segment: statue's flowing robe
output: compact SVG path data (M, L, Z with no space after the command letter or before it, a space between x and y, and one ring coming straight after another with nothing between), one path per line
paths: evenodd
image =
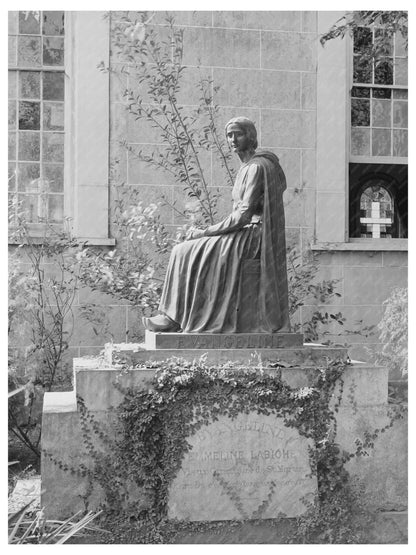
M260 151L240 167L233 189L233 212L221 222L208 228L204 237L186 241L174 247L170 258L160 303L159 310L181 326L182 332L237 333L239 304L245 301L241 297L242 267L244 260L259 259L260 271L256 327L251 331L270 333L289 330L289 315L283 192L286 188L286 180L277 157L270 151Z

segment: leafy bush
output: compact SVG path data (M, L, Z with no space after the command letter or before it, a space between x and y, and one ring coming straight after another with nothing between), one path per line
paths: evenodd
M74 323L74 317L72 308L78 288L78 278L76 272L67 272L72 254L79 244L62 231L58 231L45 223L44 235L37 239L33 238L29 224L20 216L13 230L12 239L19 244L9 256L9 304L8 308L9 356L8 376L9 380L9 430L34 453L39 457L40 429L41 409L44 391L51 391L63 383L69 383L65 354L68 349Z
M407 288L395 288L392 292L391 296L383 303L385 307L384 314L377 327L380 333L379 338L381 343L383 344L381 352L376 353L376 359L378 363L385 364L393 374L404 376L408 375L408 292Z

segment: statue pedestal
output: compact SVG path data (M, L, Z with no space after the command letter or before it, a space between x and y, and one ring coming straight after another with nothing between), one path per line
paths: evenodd
M145 342L142 347L146 350L175 349L235 349L241 350L244 349L275 349L303 347L303 334L289 333L276 333L272 334L250 333L220 334L204 334L164 333L157 333L146 330L145 334Z
M312 376L331 359L347 360L347 348L304 344L300 334L236 334L223 336L198 334L158 334L147 332L145 344L106 344L103 357L86 357L74 359L74 392L45 393L43 417L42 448L54 458L73 466L89 462L83 446L76 395L80 395L96 420L110 427L116 408L124 397L114 385L116 379L123 387L136 386L147 387L157 368L157 363L173 356L191 361L204 356L210 365L232 361L243 368L261 360L263 370L272 374L280 371L282 380L292 387L310 386ZM300 499L312 497L316 489L316 478L307 477L307 440L275 417L249 413L234 420L224 417L206 426L189 439L193 447L183 460L182 466L171 487L167 513L171 518L198 520L226 520L258 518L258 509L270 497L270 502L260 518L273 518L284 512L287 516L300 515L305 508ZM364 432L380 428L388 422L387 413L388 372L385 368L355 361L347 366L344 378L344 392L337 416L337 442L348 451L355 451L354 441L358 437L363 438ZM362 480L370 500L381 510L403 510L406 505L406 428L399 422L379 438L370 456L349 462L349 472ZM64 518L85 507L83 500L88 487L87 481L62 470L44 454L42 458L42 503L49 517ZM97 506L104 496L99 487L95 487L89 501L89 508ZM123 372L121 361L126 361L132 369ZM138 503L143 502L143 495L137 492Z

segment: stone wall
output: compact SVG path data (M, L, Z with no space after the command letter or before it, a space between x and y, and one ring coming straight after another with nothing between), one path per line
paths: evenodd
M346 319L345 325L341 326L334 323L330 330L333 334L326 337L334 342L345 343L350 345L349 351L351 358L358 360L370 360L371 350L380 350L377 331L368 336L348 333L347 329L353 331L361 327L355 323L362 320L364 326L377 325L383 316L383 302L388 298L395 287L407 287L407 252L393 251L333 251L317 253L320 268L318 278L323 280L328 279L338 279L337 291L342 295L335 300L336 304L328 304L323 309L336 313L341 312ZM301 309L303 320L312 309L307 305ZM401 376L393 376L397 379Z

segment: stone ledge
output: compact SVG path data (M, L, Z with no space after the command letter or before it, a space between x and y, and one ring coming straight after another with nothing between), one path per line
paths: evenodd
M147 361L162 361L172 357L182 358L190 362L197 360L204 355L208 363L213 364L231 362L238 364L253 364L259 356L262 362L266 367L269 362L278 367L280 361L282 367L297 366L314 366L332 359L347 361L348 354L346 347L328 347L320 345L311 346L307 344L299 347L284 348L220 349L148 349L146 344L123 344L106 344L103 366L113 366L113 354L119 355L133 365L141 364ZM81 362L81 359L74 359Z
M82 359L74 359L74 372L76 393L82 397L90 411L104 411L116 408L123 401L123 394L113 385L117 381L123 388L136 387L147 387L157 370L153 362L152 367L147 367L145 362L149 360L147 356L141 367L124 370L117 366L108 366L84 367ZM352 397L357 406L377 406L387 402L387 385L388 373L386 368L372 366L371 364L360 363L348 366L344 378L342 406L350 405ZM291 387L296 388L307 387L311 385L314 375L319 371L316 362L310 361L306 364L304 360L302 366L296 365L285 367L271 367L264 363L263 370L268 373L273 374L280 372L282 380ZM247 364L241 364L241 369L247 368ZM141 362L136 360L136 365ZM367 387L370 382L372 387ZM237 370L240 365L236 365ZM339 395L335 391L335 396Z
M76 394L75 389L74 391L64 392L47 392L44 394L43 413L55 413L76 412L77 410Z

